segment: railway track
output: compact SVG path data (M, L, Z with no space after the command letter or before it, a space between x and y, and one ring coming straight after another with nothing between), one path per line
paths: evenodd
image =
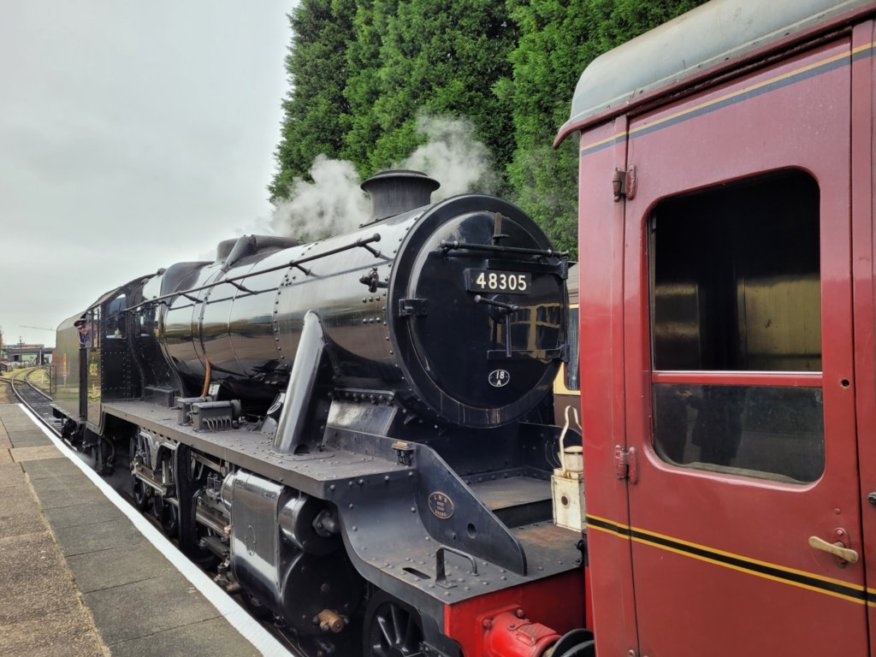
M28 408L39 421L69 447L74 455L90 467L94 468L96 462L94 446L84 449L71 444L63 435L62 429L63 421L55 417L52 410L52 397L38 384L34 382L35 378L45 372L45 368L36 368L16 372L7 382L14 398ZM130 504L134 506L127 483L128 479L124 469L116 468L114 473L103 478Z
M57 436L63 439L59 420L52 415L52 397L32 381L43 368L28 370L21 370L5 380L13 397L30 410L39 421ZM252 617L273 636L288 652L291 657L295 657L301 654L296 642L288 636L268 618L258 618L264 614L256 614ZM103 477L130 506L138 508L130 492L129 477L126 473L126 468L116 464L114 475ZM68 441L64 440L78 458L93 468L95 462L92 450L85 452L76 449ZM252 614L253 610L243 595L233 592L231 596L242 607ZM164 532L161 522L153 515L138 510L138 512L160 531ZM216 573L193 561L192 563L212 578ZM173 545L177 547L176 540L169 536Z
M35 375L45 373L45 368L36 368L25 370L21 370L13 374L7 381L13 396L28 408L54 433L60 436L60 431L58 423L52 414L51 404L52 400L48 394L32 381Z

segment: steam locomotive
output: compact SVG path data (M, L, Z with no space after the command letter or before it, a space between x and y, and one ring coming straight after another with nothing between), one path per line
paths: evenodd
M550 388L567 352L567 262L526 214L506 201L486 195L464 195L431 204L437 182L416 171L381 173L362 184L373 200L373 217L355 232L308 244L281 237L249 236L220 243L214 262L180 262L111 290L58 327L53 378L55 406L68 442L93 452L100 470L130 463L132 497L139 507L151 510L191 557L215 561L217 582L244 596L279 625L305 655L535 656L558 644L586 655L591 637L574 629L583 621L583 545L580 524L583 496L579 464L560 463L564 431L551 424ZM538 624L526 618L529 606L552 609ZM554 524L557 507L573 508L572 523Z

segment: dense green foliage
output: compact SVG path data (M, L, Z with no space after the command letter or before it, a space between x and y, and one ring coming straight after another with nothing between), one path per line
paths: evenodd
M577 141L569 138L555 151L551 145L557 129L568 119L571 98L580 73L596 56L700 4L702 0L519 0L506 0L510 16L519 25L520 35L517 47L511 54L513 73L512 78L499 80L495 87L496 93L513 108L515 152L506 166L506 174L517 203L534 217L551 236L558 247L575 251L577 244Z
M348 124L349 112L344 94L348 77L347 58L347 43L352 32L352 20L356 4L356 0L302 0L290 16L293 38L285 63L293 87L283 104L284 118L280 144L276 152L279 169L269 187L272 199L285 198L294 178L301 176L308 171L315 156L321 153L329 155L337 154Z
M516 31L507 23L504 5L494 0L459 0L445 4L427 0L373 0L360 3L355 22L359 31L349 59L362 67L352 73L346 95L350 107L352 123L343 155L357 163L362 172L369 173L403 159L422 141L415 129L417 116L425 112L433 116L465 116L477 126L479 138L488 146L499 162L506 160L512 152L510 108L503 105L490 89L494 80L511 72L508 56L516 41Z
M465 118L473 124L476 137L490 149L502 192L531 213L561 247L575 250L577 148L571 139L556 151L550 146L557 128L567 119L572 93L581 71L595 56L701 3L703 0L459 0L444 3L427 0L301 0L290 16L294 35L286 65L293 85L286 102L282 140L277 152L279 169L269 189L274 200L285 197L293 178L307 178L312 159L319 154L351 160L364 177L401 161L426 139L417 129L417 119L423 115Z

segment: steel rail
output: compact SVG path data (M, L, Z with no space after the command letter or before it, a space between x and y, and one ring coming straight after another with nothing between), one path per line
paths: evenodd
M58 436L62 435L60 431L51 420L51 396L41 390L29 380L30 376L38 370L34 369L14 373L7 381L14 396L39 419L41 423ZM23 383L27 386L23 388L18 384Z

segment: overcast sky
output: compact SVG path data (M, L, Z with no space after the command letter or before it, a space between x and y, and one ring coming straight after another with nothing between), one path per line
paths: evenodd
M207 0L121 2L117 0L0 0L0 279L0 324L5 342L54 342L53 333L25 326L53 328L65 318L81 311L104 291L176 261L203 258L222 239L236 236L270 214L266 188L275 167L273 152L278 142L282 99L288 89L283 62L290 36L286 15L294 0Z

